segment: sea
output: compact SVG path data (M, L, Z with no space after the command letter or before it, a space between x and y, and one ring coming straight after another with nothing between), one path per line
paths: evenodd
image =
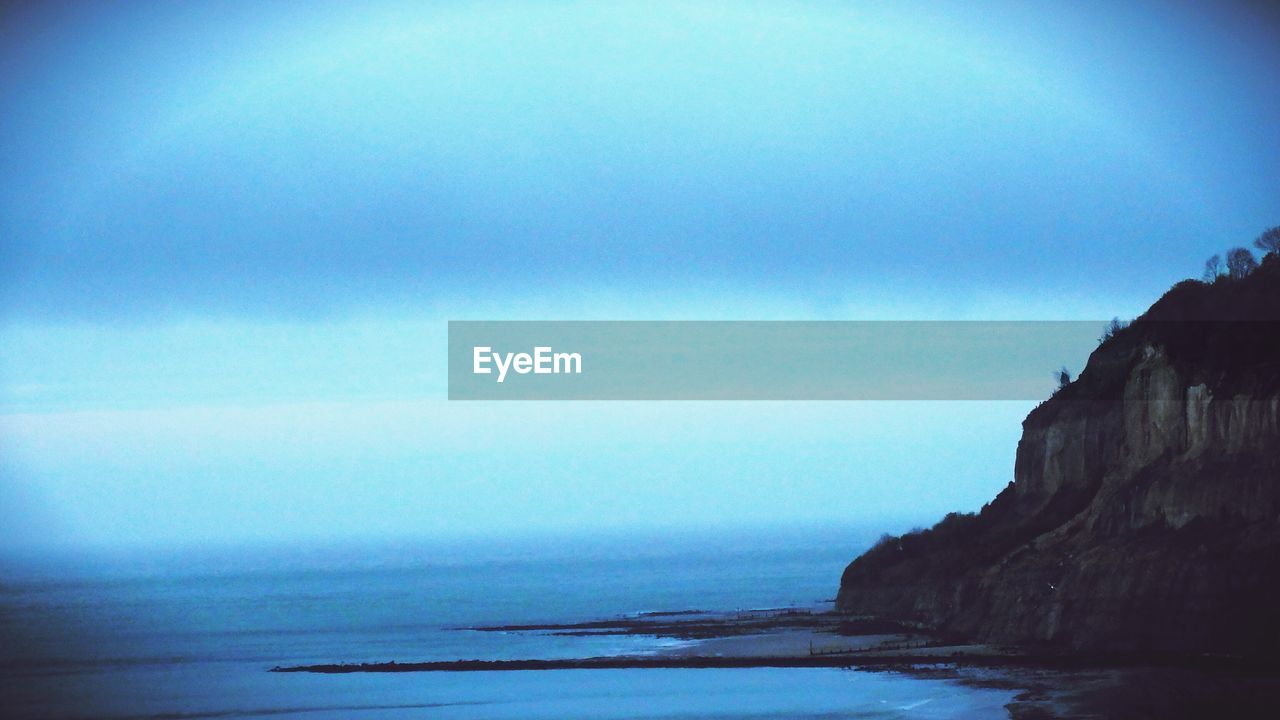
M487 625L567 623L665 611L721 611L830 606L844 565L875 538L865 530L824 528L789 531L730 531L595 534L496 539L385 541L63 552L17 556L0 561L0 717L182 720L201 718L792 718L1005 718L1014 691L979 688L946 679L832 668L647 669L321 675L268 672L275 666L359 662L588 657L624 653L660 653L687 641L629 636L570 637L545 633L485 632L469 629Z

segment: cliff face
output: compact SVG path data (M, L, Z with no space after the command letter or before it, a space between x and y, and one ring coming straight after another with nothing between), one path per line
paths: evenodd
M1272 652L1280 637L1280 324L1280 259L1273 255L1245 280L1179 284L1132 325L1099 346L1078 379L1028 415L1017 451L1013 482L977 515L951 515L930 530L884 540L846 568L836 604L843 611L917 623L977 639L996 642L1041 642L1088 651Z

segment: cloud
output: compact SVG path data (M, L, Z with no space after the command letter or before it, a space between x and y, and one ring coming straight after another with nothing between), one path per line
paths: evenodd
M1017 12L976 34L969 17L888 10L671 5L664 12L579 5L488 8L466 5L426 11L387 6L355 13L329 8L257 16L233 3L202 11L194 20L163 11L95 26L53 17L54 39L10 52L27 61L39 51L82 57L95 47L111 52L107 63L48 63L8 97L10 168L3 183L4 307L14 316L112 319L196 314L316 317L364 306L421 306L462 291L505 297L586 283L679 290L699 282L818 295L852 285L893 284L903 293L1068 288L1082 277L1117 289L1124 278L1103 268L1138 261L1195 264L1207 235L1220 235L1222 208L1199 187L1197 203L1148 122L1091 80L1089 65L1119 57L1105 52L1065 67L1016 42ZM1215 139L1243 154L1255 130ZM1238 178L1234 197L1248 197L1262 176ZM187 45L202 48L198 61L181 53ZM1143 246L1158 235L1164 256Z

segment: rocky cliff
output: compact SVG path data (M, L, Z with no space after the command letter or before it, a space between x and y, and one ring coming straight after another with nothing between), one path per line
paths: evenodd
M1250 277L1207 284L1189 280L1176 286L1132 324L1101 343L1077 380L1037 407L1024 421L1011 484L977 514L951 514L932 529L886 539L847 566L836 603L842 611L920 624L982 641L1046 644L1092 652L1190 652L1273 653L1280 642L1280 258L1272 254Z

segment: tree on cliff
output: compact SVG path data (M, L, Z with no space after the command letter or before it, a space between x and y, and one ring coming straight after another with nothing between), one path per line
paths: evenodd
M1118 333L1128 327L1129 323L1121 320L1117 317L1113 318L1104 330L1103 334L1099 339L1099 345L1104 344L1112 338Z
M1228 251L1226 260L1229 276L1235 280L1243 279L1259 266L1251 251L1242 247L1236 247Z
M1213 254L1205 263L1202 279L1205 283L1212 283L1221 275L1222 267L1221 255Z
M1266 255L1276 253L1280 253L1280 226L1276 226L1265 231L1254 241L1254 245Z
M1058 383L1058 388L1061 389L1067 387L1071 382L1071 376L1069 370L1063 365L1059 370L1054 373L1056 379Z

